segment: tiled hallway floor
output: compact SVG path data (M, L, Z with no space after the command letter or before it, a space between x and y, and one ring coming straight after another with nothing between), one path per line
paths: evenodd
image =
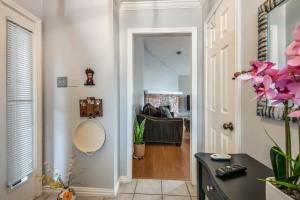
M181 181L163 180L152 180L141 179L137 180L134 180L130 183L124 183L120 184L118 196L113 198L105 197L78 197L77 200L196 200L197 190L195 186L192 186L190 182ZM38 199L39 200L55 200L55 196L50 196L48 195Z

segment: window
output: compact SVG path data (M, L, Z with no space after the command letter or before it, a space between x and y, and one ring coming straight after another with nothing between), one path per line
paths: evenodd
M7 140L8 178L8 186L12 188L26 179L34 170L34 137L33 98L33 33L12 22L8 21L7 24L7 76L6 80L7 86L6 90L7 110Z

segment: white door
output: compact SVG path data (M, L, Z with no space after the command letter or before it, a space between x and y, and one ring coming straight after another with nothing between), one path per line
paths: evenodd
M235 132L234 128L235 122L235 85L232 79L235 69L235 4L235 0L223 0L219 7L217 9L215 13L207 23L206 46L205 52L206 64L205 70L206 72L206 104L206 150L207 152L224 153L231 153L235 151Z
M41 21L12 1L0 1L0 99L0 190L0 200L30 200L42 193L42 187L41 183L36 176L41 176L42 170L42 143L41 86Z

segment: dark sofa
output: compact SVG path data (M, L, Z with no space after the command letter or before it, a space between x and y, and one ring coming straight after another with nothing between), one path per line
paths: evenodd
M155 117L143 114L140 114L136 116L139 123L141 123L146 118L146 122L144 136L144 141L147 143L166 143L180 145L182 144L183 136L183 119L181 118L173 118L159 117Z

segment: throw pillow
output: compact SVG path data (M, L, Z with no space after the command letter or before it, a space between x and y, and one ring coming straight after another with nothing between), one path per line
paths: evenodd
M160 117L160 113L159 110L149 103L148 103L144 106L143 110L143 114L148 115L154 117Z
M164 106L160 106L160 110L162 114L168 118L173 118L173 117L168 107Z

